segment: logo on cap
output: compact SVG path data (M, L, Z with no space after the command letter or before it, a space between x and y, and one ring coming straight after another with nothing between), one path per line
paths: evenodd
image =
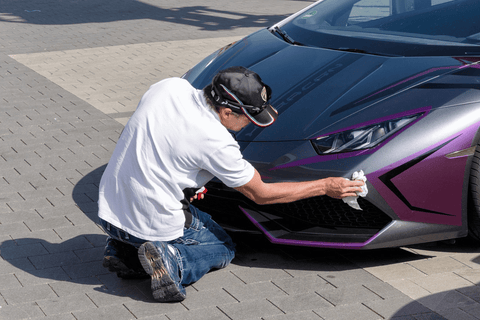
M264 102L267 102L268 98L267 97L267 90L265 86L264 86L261 92L261 96Z

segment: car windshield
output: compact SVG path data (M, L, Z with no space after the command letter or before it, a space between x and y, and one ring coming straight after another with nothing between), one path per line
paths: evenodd
M412 56L443 55L480 55L480 0L323 0L278 25L278 29L273 30L287 35L296 44L326 48L384 55Z

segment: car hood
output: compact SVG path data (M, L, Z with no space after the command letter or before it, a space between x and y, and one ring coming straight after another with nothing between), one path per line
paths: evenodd
M279 117L272 126L265 128L257 127L251 124L236 134L237 141L287 141L308 139L349 126L425 106L417 103L404 105L396 103L390 106L385 101L441 76L455 71L470 63L459 58L447 57L394 57L294 45L287 44L265 29L251 35L211 56L197 66L192 75L185 76L195 87L202 88L210 82L215 73L230 66L242 65L258 73L273 90L271 104L279 111Z

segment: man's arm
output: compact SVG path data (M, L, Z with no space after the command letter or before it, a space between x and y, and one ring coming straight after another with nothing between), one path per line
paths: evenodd
M350 196L356 196L356 192L362 192L360 187L365 183L361 181L352 181L339 177L332 177L318 180L301 182L264 183L256 169L253 178L246 184L235 189L243 194L253 201L258 204L287 203L306 198L323 195L327 195L338 199Z

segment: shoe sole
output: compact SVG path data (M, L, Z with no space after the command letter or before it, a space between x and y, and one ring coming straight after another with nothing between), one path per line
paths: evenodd
M154 244L147 242L140 247L138 251L139 259L146 273L150 275L151 279L151 288L154 299L158 301L165 302L183 301L185 299L185 295L181 293L177 285L170 276L162 261L161 257Z

